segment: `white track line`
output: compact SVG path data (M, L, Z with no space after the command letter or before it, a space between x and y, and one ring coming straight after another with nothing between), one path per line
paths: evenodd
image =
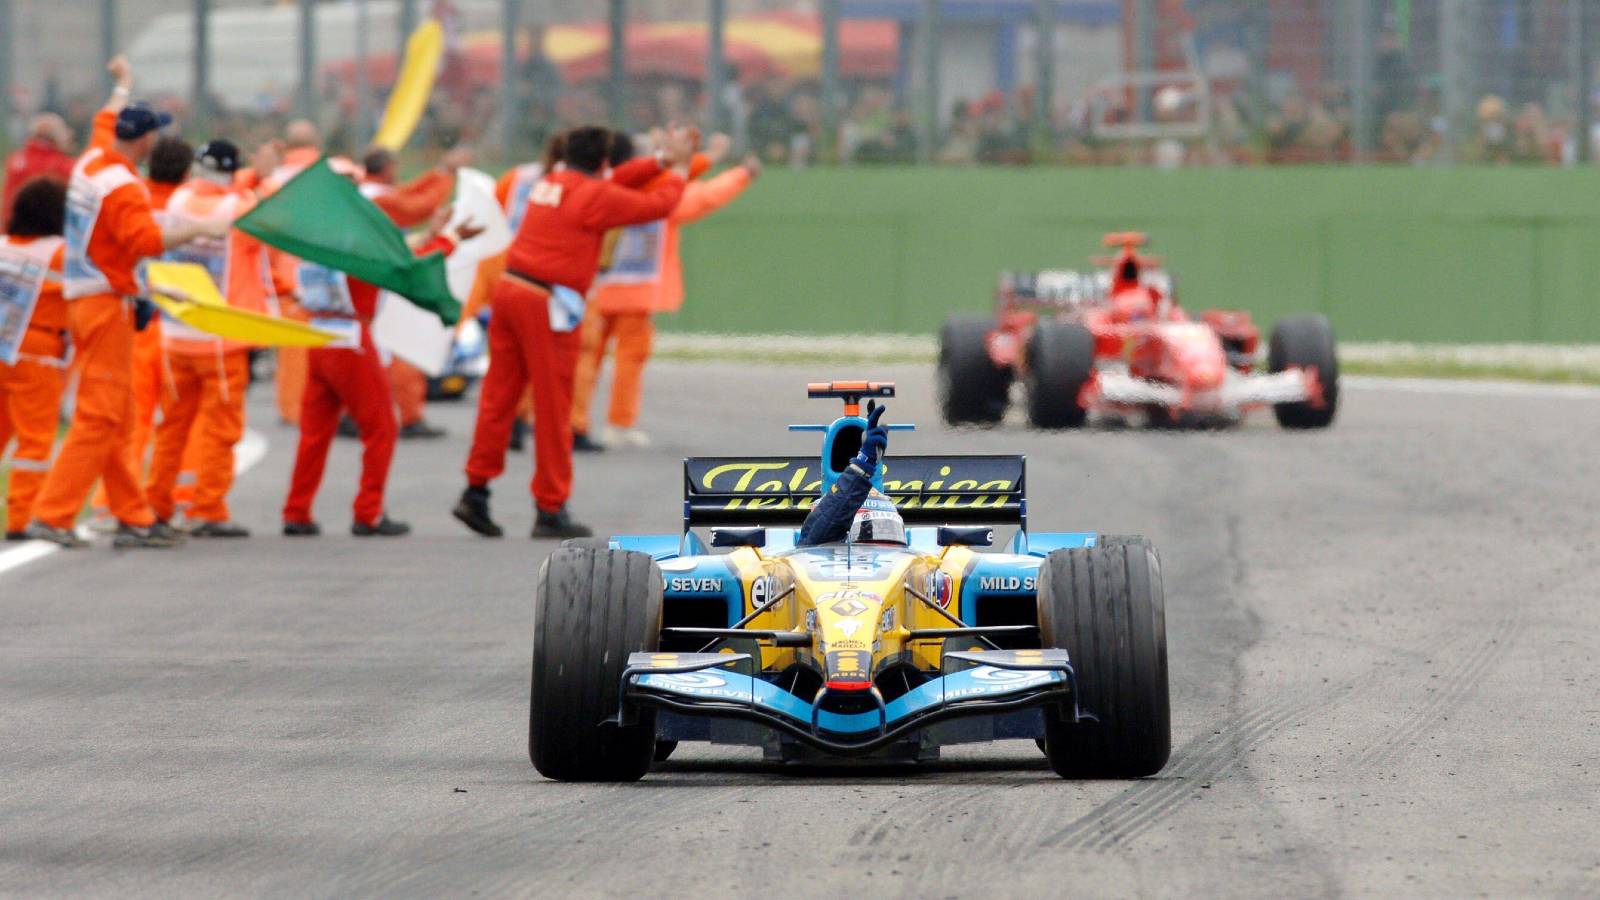
M1590 385L1465 379L1415 378L1351 375L1345 375L1340 378L1341 387L1355 389L1387 392L1486 397L1576 399L1600 399L1600 387Z
M0 552L0 574L53 554L65 548L47 541L27 541ZM248 428L235 450L235 474L240 476L259 463L265 456L270 444L262 433ZM82 526L78 527L79 536L88 538L87 530Z

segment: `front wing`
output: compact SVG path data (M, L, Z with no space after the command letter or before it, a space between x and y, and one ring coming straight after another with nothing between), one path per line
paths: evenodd
M811 702L760 678L725 667L749 660L747 654L632 654L623 677L624 716L629 704L659 708L685 715L744 719L782 731L816 748L845 755L865 754L939 721L960 716L991 715L1060 702L1076 717L1089 719L1073 704L1073 670L1064 649L948 652L945 658L971 667L940 675L887 703L878 698L877 711L842 714L821 708L826 689Z
M1202 392L1192 392L1176 385L1136 377L1123 370L1102 370L1086 388L1082 401L1086 407L1134 408L1152 406L1189 412L1230 414L1237 415L1250 408L1283 403L1309 402L1315 404L1322 403L1322 390L1315 372L1309 369L1292 368L1276 373L1241 373L1229 371L1219 388Z

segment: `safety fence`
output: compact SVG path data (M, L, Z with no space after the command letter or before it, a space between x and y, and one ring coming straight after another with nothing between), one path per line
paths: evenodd
M373 133L402 66L405 37L432 16L442 24L442 52L415 146L426 152L463 140L503 159L528 158L559 128L597 121L638 131L677 119L733 134L736 147L790 165L910 163L1192 166L1345 162L1561 164L1585 160L1591 151L1596 0L608 0L339 0L266 3L256 0L0 0L0 100L0 144L19 135L29 113L54 110L82 129L105 87L98 60L125 50L141 72L141 92L181 114L192 133L226 133L244 143L278 133L289 116L315 118L334 148L357 153Z

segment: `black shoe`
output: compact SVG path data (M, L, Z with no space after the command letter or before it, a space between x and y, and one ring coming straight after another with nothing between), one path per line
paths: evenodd
M574 521L564 506L563 507L555 512L537 511L536 520L531 536L535 538L578 538L589 537L593 535L592 529Z
M602 452L606 449L605 445L597 442L591 439L586 432L574 432L573 437L573 449L578 452Z
M30 539L25 531L7 531L5 534L5 540L11 542L25 541Z
M175 548L183 542L180 534L162 523L157 523L147 528L143 528L124 524L119 527L113 538L112 545L113 549L160 549Z
M513 423L513 428L508 443L508 451L521 453L525 450L529 429L528 422L518 417Z
M290 537L311 537L320 536L321 532L320 525L313 521L296 522L292 521L284 521L282 528L282 535Z
M448 433L445 429L436 427L423 420L419 420L402 426L399 432L399 438L408 440L419 439L435 439L444 437Z
M412 531L408 523L390 519L387 514L383 514L377 522L369 524L358 522L353 522L351 528L352 535L362 537L378 536L385 537L395 537L407 535Z
M342 438L359 438L360 434L359 429L354 419L347 415L342 415L339 421L337 429L337 435Z
M202 520L193 523L187 533L193 538L248 538L251 533L248 528L230 521L216 521Z
M174 546L186 542L186 534L174 527L166 520L158 520L149 527L148 531L153 538L162 541L170 541Z
M491 519L489 507L489 491L487 487L469 487L462 494L452 512L453 516L473 531L483 536L497 538L503 536L503 529Z
M72 530L52 527L41 522L35 521L28 526L23 533L26 539L35 540L45 540L68 549L75 549L89 546L88 542L78 537Z

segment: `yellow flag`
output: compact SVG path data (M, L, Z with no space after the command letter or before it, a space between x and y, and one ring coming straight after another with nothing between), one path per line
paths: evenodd
M195 263L152 262L147 266L146 277L155 303L168 315L201 332L223 338L257 346L282 346L321 347L339 339L339 335L296 321L229 307L205 268Z
M397 152L405 146L422 117L439 71L445 47L444 29L437 19L429 19L420 25L408 39L403 64L387 104L373 144Z

